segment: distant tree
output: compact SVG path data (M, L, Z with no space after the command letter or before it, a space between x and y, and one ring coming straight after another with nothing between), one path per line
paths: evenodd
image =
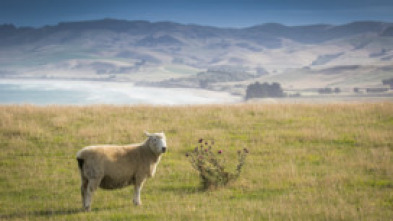
M284 95L283 91L279 83L275 83L277 82L271 84L267 83L266 82L262 84L258 82L255 82L255 83L248 85L246 91L246 100L253 98L257 98L274 97L283 97Z
M369 93L381 93L389 91L389 89L387 88L366 88L366 92Z
M268 85L269 93L269 95L272 97L283 97L284 95L283 91L280 84L275 82L269 87Z
M356 87L355 89L354 87L354 93L360 93L360 89Z
M389 78L389 79L382 80L383 85L389 85L392 90L393 88L393 78Z
M320 88L318 91L319 94L329 94L333 93L333 92L332 88Z
M263 95L262 85L258 82L255 82L255 83L248 85L246 91L246 100L253 98L264 96Z
M335 91L333 92L337 94L341 92L341 89L339 88L335 88L334 90Z

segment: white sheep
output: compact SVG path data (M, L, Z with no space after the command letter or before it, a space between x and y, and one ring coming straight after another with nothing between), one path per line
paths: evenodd
M133 201L135 205L141 205L140 193L146 178L154 176L162 153L166 152L166 138L164 133L151 133L145 132L148 138L143 143L120 146L106 145L102 146L90 146L82 148L77 154L77 158L79 169L81 176L81 191L83 208L87 211L90 211L93 192L99 187L106 189L116 189L132 185L134 185L134 196Z

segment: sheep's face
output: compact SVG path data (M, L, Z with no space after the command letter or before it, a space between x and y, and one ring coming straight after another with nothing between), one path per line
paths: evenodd
M148 143L151 150L158 155L166 152L167 148L166 143L166 138L164 133L153 133L151 134L146 132L146 134L148 137Z

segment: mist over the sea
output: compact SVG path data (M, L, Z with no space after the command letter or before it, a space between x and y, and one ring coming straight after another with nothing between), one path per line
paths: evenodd
M42 105L53 104L68 105L75 104L79 105L94 104L105 104L128 105L142 104L165 105L205 104L216 103L231 103L241 101L239 97L232 96L224 92L217 92L195 89L154 88L146 87L139 87L135 86L131 83L95 82L73 81L62 81L58 80L54 81L44 80L2 80L0 83L0 104L31 104Z

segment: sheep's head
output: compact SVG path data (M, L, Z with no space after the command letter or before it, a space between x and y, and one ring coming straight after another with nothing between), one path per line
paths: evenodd
M167 148L166 143L166 138L164 133L151 133L145 132L145 133L148 138L147 143L149 147L155 154L159 155L166 152Z

